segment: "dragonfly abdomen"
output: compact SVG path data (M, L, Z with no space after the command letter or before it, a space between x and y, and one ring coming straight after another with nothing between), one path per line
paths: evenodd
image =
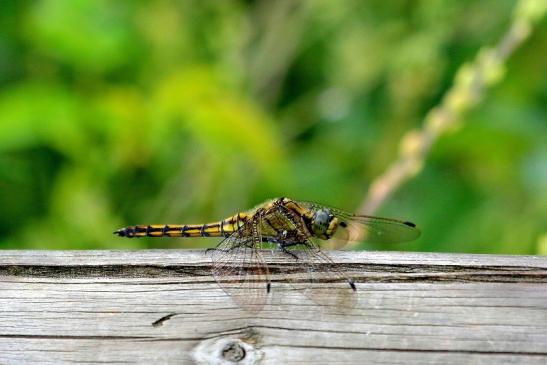
M242 226L247 217L243 212L221 221L212 223L183 225L179 224L153 225L139 225L126 227L113 232L119 236L131 238L134 237L227 237Z

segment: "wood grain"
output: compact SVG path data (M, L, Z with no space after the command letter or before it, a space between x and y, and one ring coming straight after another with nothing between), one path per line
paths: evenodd
M340 312L319 306L284 281L283 272L300 269L286 264L278 253L265 254L273 279L270 301L260 313L252 315L238 308L214 281L210 273L210 258L202 250L151 250L143 251L0 251L0 364L52 364L67 363L90 364L291 364L308 363L333 364L547 364L547 258L530 256L467 255L382 252L328 252L338 270L354 278L357 284L357 304L349 311Z

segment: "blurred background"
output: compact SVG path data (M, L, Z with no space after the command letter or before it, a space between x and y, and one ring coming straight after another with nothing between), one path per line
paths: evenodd
M206 247L218 241L209 239L123 239L112 236L113 230L127 225L155 223L198 223L217 220L277 196L314 201L354 211L361 205L372 182L397 158L400 140L407 131L421 127L426 113L441 101L461 65L472 60L483 47L497 43L512 22L516 0L367 1L351 0L275 1L214 1L0 0L0 248L84 249L91 248ZM547 22L544 17L506 63L500 81L433 146L420 173L391 195L374 214L414 221L423 231L417 242L389 247L361 245L356 248L515 254L547 254Z

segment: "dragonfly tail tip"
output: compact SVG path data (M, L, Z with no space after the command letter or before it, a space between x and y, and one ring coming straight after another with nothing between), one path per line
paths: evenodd
M127 236L126 231L125 229L119 229L113 232L113 234L120 236L118 237L123 237Z

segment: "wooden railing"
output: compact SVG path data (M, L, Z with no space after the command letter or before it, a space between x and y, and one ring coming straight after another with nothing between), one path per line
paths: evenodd
M268 304L257 314L248 313L239 308L219 287L211 275L210 257L201 250L151 250L143 251L0 251L0 364L110 363L115 364L281 364L287 363L394 364L547 364L547 257L528 256L467 255L382 252L328 252L340 271L354 278L357 286L357 304L349 310L337 312L323 308L285 282L282 274L274 278ZM265 253L267 261L275 260L278 254Z

